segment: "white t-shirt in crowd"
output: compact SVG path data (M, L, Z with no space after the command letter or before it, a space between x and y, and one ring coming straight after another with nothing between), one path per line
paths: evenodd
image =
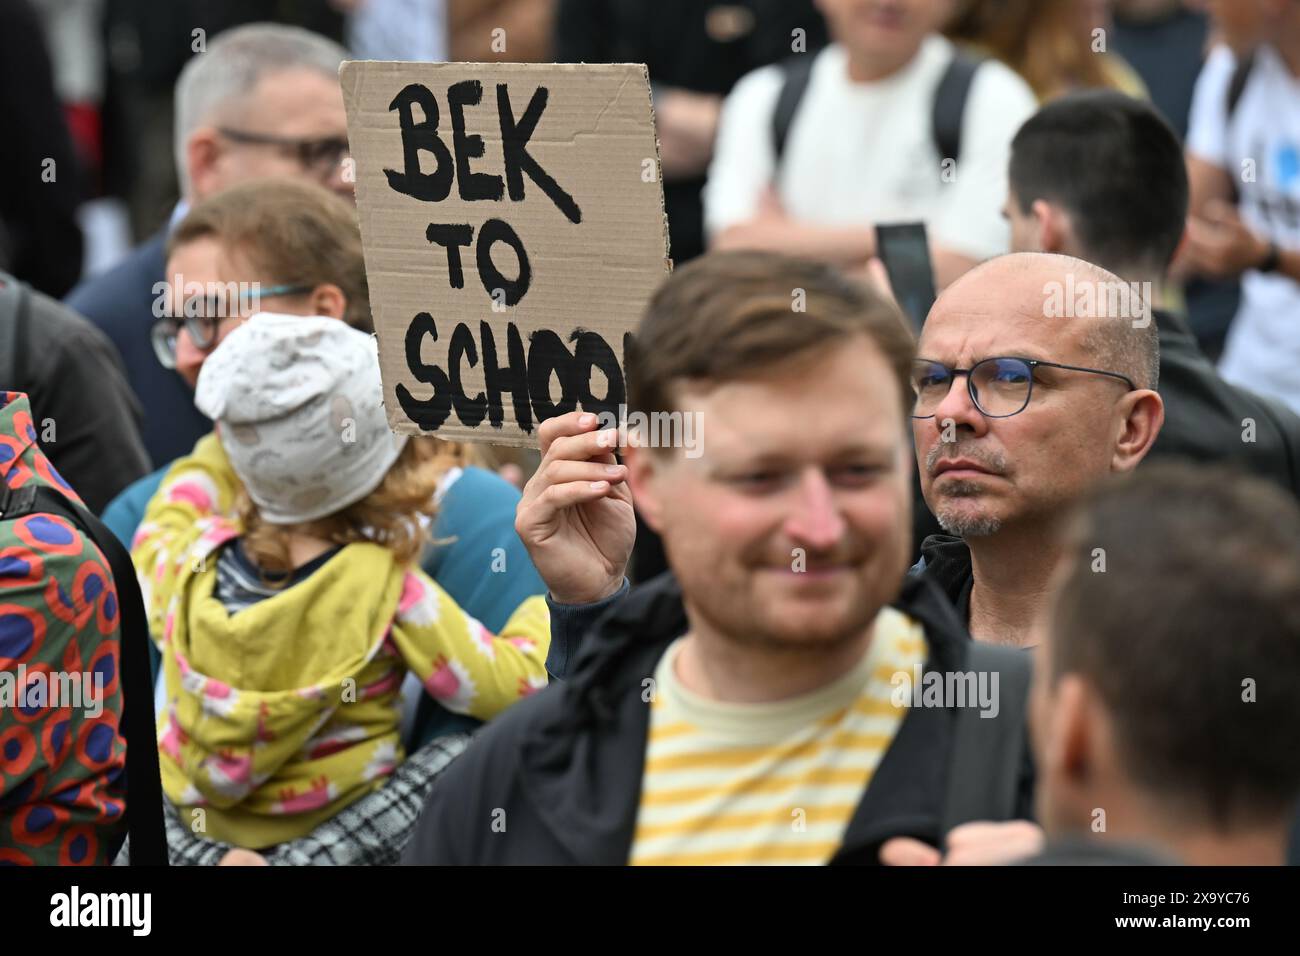
M1237 62L1227 47L1217 47L1208 58L1197 81L1190 115L1187 150L1198 158L1222 168L1233 179L1240 194L1239 212L1244 223L1256 233L1270 238L1284 249L1300 249L1300 81L1271 46L1260 47L1230 122L1227 115L1227 94ZM1242 278L1242 303L1229 331L1219 370L1225 379L1256 392L1277 397L1300 413L1300 283L1279 274L1249 271Z
M1010 231L1000 212L1005 198L1010 143L1019 127L1038 107L1031 89L1012 70L993 60L982 64L975 75L965 107L960 155L946 182L932 134L934 92L955 52L949 40L932 34L905 68L879 82L855 83L849 79L847 51L835 44L817 53L809 81L789 129L776 187L786 212L796 220L827 226L869 225L918 220L926 222L932 242L978 260L1008 251ZM706 230L710 236L755 217L761 195L773 177L775 165L772 118L785 75L780 66L767 66L744 76L725 101L704 196Z

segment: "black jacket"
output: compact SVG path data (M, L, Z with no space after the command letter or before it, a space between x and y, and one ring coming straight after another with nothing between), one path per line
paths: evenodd
M678 584L667 575L627 593L586 637L566 680L515 706L488 725L434 785L403 862L421 864L625 864L629 858L638 810L649 716L645 685L669 644L688 629ZM893 836L909 835L939 845L955 710L916 707L909 710L850 821L835 863L875 863L881 842ZM925 670L949 671L962 668L968 639L952 609L929 580L909 576L895 606L923 624L929 648ZM1022 780L1016 817L1030 815Z
M1224 381L1200 349L1186 325L1176 316L1156 310L1154 315L1159 335L1160 363L1159 391L1165 403L1166 421L1150 453L1152 458L1181 457L1195 461L1237 464L1250 473L1272 481L1292 493L1300 496L1300 417L1281 404ZM1254 442L1243 441L1246 419L1254 422Z
M945 534L934 534L925 539L921 547L923 565L912 568L911 576L925 576L948 598L965 630L969 622L970 596L973 584L973 569L969 547L963 538Z
M0 387L28 393L38 442L58 472L72 487L96 515L127 485L151 471L139 430L141 407L127 382L118 355L105 335L68 307L32 289L14 295L13 279L0 271L0 369L5 369L10 380L0 382Z

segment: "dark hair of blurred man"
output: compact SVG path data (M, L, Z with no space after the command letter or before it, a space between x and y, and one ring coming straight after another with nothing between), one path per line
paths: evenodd
M1091 844L1049 850L1039 862L1085 862L1099 855L1122 854L1118 862L1140 862L1143 851L1193 865L1282 864L1300 788L1300 600L1300 512L1294 500L1270 485L1226 469L1164 463L1147 466L1130 479L1105 488L1086 504L1067 535L1068 544L1043 625L1046 637L1039 646L1031 726L1037 760L1039 817L1051 839L1090 838Z

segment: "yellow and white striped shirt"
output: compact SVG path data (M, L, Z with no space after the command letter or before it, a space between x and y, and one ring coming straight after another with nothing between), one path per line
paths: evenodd
M770 704L731 704L707 700L684 689L674 673L680 641L671 645L657 666L640 805L630 862L635 865L819 864L828 862L837 851L852 814L906 712L906 701L897 706L891 701L895 673L914 674L924 663L926 647L921 625L888 606L877 617L869 650L850 673L814 693Z

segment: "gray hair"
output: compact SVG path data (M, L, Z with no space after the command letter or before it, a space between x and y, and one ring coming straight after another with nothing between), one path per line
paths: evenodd
M265 75L295 68L314 69L334 79L347 54L343 47L329 39L301 28L271 23L254 23L224 31L211 42L207 51L191 58L182 70L175 88L175 113L174 152L182 195L187 195L190 188L186 158L186 144L191 134L218 114L235 107L238 100L250 92Z

